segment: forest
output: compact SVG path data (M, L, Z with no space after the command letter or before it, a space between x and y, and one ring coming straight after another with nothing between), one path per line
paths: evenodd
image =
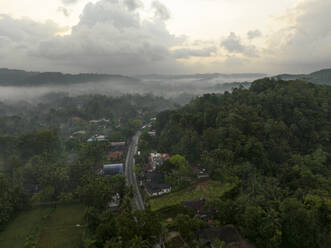
M192 164L199 164L207 168L214 180L231 182L237 185L231 192L219 199L207 202L207 207L221 224L233 224L239 228L242 234L258 247L301 247L323 247L326 238L330 231L331 189L330 175L331 171L331 88L327 86L320 86L300 81L284 81L277 79L262 79L254 82L249 89L239 88L230 93L220 94L209 94L196 98L189 104L177 110L163 112L159 114L155 125L158 142L158 151L182 155Z
M203 207L209 218L217 227L234 226L244 238L257 248L325 248L330 233L331 187L330 177L331 169L331 87L300 81L287 81L266 78L254 82L249 88L239 87L223 94L207 94L195 98L188 104L182 107L162 98L150 96L127 95L117 98L102 96L87 96L73 97L51 95L42 103L31 105L21 105L24 109L12 105L2 104L0 147L0 244L1 234L20 213L38 206L52 206L52 212L69 204L79 204L83 209L84 223L77 247L95 248L126 247L152 247L158 243L162 247L207 247L197 236L211 224L198 217L179 202L170 207L156 206L157 197L152 199L155 204L146 204L146 211L137 211L132 204L133 188L126 186L124 176L105 177L96 173L104 163L108 143L86 142L87 138L95 132L104 133L113 141L127 140L156 114L156 120L151 124L157 135L153 137L144 132L140 140L141 158L137 157L137 163L143 164L149 153L154 149L163 153L168 153L172 156L160 169L166 176L165 180L173 186L174 195L165 196L172 200L190 194L200 196L201 191L189 192L193 169L197 167L206 169L213 181L207 188L211 197L207 198ZM23 238L25 248L40 247L44 236L37 232ZM182 245L176 245L167 240L172 233L180 233ZM120 207L115 212L108 206L116 196L120 198ZM218 239L215 244L219 248L230 247ZM78 137L71 135L79 130L85 130L85 135ZM101 124L91 124L90 120L102 119Z

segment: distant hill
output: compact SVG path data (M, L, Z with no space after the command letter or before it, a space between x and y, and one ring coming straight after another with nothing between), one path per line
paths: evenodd
M257 79L258 78L262 78L267 76L266 74L254 73L238 73L232 74L212 73L209 73L205 74L183 74L167 75L153 74L137 76L137 77L142 79L157 80L208 80L221 78L230 80L232 82L237 79L240 79L245 78L250 79L253 81Z
M53 85L64 85L84 83L91 82L114 81L118 81L133 82L138 80L132 78L120 75L94 74L65 74L58 72L29 72L21 70L15 70L3 68L0 68L0 86L30 86Z
M292 80L299 79L303 80L317 84L331 85L331 69L325 69L309 74L282 74L274 77L284 80Z

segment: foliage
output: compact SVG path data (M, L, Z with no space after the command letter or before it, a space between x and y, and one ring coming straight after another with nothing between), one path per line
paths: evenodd
M221 95L207 94L194 100L189 104L178 110L168 111L159 114L155 126L158 136L158 150L184 156L190 163L199 164L207 168L212 178L224 182L233 183L237 186L222 196L222 200L213 200L208 203L211 211L222 224L236 224L243 234L259 247L321 247L329 231L330 223L330 215L326 214L330 210L330 196L327 192L331 191L330 175L331 147L330 135L331 131L331 88L327 86L320 86L300 81L285 81L273 79L262 79L254 82L249 89L239 88ZM305 199L314 202L307 206Z

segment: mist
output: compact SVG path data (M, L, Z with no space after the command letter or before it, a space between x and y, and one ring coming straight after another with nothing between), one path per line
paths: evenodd
M264 76L263 74L233 74L229 75L223 74L195 74L193 75L148 75L135 77L134 80L115 80L96 82L92 82L72 84L49 85L45 86L41 85L35 86L0 86L0 101L8 103L14 103L24 101L31 103L37 103L41 101L44 96L53 93L64 93L71 97L83 95L98 95L119 96L125 94L142 94L140 95L151 94L168 98L176 98L182 95L197 96L207 93L221 93L232 90L232 88L237 87L243 83L248 83Z

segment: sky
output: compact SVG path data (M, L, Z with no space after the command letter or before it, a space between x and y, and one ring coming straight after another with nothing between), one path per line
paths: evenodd
M58 71L74 73L83 72L122 74L128 75L145 74L210 73L243 73L254 72L271 74L284 73L306 73L325 68L331 67L331 24L329 16L331 9L331 1L326 0L155 0L0 0L0 67L40 71Z

